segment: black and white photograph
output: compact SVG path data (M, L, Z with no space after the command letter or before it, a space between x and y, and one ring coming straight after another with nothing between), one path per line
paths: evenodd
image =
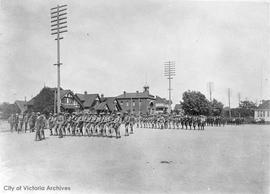
M7 194L220 194L270 194L270 1L252 0L241 1L193 0L46 0L0 0L0 193Z

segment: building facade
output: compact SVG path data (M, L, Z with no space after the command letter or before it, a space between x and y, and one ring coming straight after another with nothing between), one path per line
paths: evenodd
M127 112L135 114L151 114L155 113L155 108L156 108L155 104L156 98L155 100L155 96L151 95L149 91L149 86L144 86L143 91L144 92L141 92L137 91L133 93L129 93L125 91L120 95L116 97L116 98L120 104L121 108L123 112Z
M270 122L270 100L263 100L261 104L259 105L257 109L254 110L254 117L255 121L259 121L263 120L267 122Z
M75 95L74 94L71 90L60 90L61 107L61 111L66 112L71 112L78 111L83 109L83 106L79 98ZM57 92L56 93L57 95ZM57 100L56 101L57 103Z

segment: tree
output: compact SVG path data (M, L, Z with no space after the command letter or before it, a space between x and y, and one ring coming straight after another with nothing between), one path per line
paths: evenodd
M33 111L37 112L46 113L53 112L54 104L54 91L53 89L44 87L39 94L35 97L33 105Z
M191 90L184 92L183 95L181 104L185 114L192 115L209 115L210 105L209 101L206 98L201 92L197 91L189 91Z
M0 106L0 110L2 113L1 117L4 119L6 119L12 114L19 113L20 111L18 107L14 104L10 104L6 102L2 103Z
M223 105L224 107L223 103L220 102L215 99L214 98L212 102L210 102L210 109L211 113L209 113L213 116L220 116L222 114L223 110Z
M258 107L256 105L255 103L251 101L245 100L246 101L241 101L239 105L239 112L242 118L243 117L253 117L254 115L254 109Z

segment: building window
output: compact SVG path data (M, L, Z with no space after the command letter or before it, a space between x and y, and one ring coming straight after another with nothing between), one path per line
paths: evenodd
M267 115L269 118L270 114L270 111L267 111Z
M135 106L135 102L133 100L133 106Z
M265 111L262 111L262 114L264 118L265 116Z
M126 102L126 106L129 106L129 104L130 103Z

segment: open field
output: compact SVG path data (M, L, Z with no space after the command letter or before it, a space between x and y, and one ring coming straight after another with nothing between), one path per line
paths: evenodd
M122 139L95 137L65 137L61 139L48 136L45 141L35 142L33 133L19 134L8 132L6 123L1 123L0 128L0 152L1 166L0 182L1 186L0 193L13 193L2 189L4 185L52 186L56 185L70 187L71 191L64 191L56 193L158 193L244 193L261 194L270 192L269 187L270 125L251 125L216 127L206 127L206 131L135 129L135 134L128 137L122 136ZM14 193L36 193L33 191Z

